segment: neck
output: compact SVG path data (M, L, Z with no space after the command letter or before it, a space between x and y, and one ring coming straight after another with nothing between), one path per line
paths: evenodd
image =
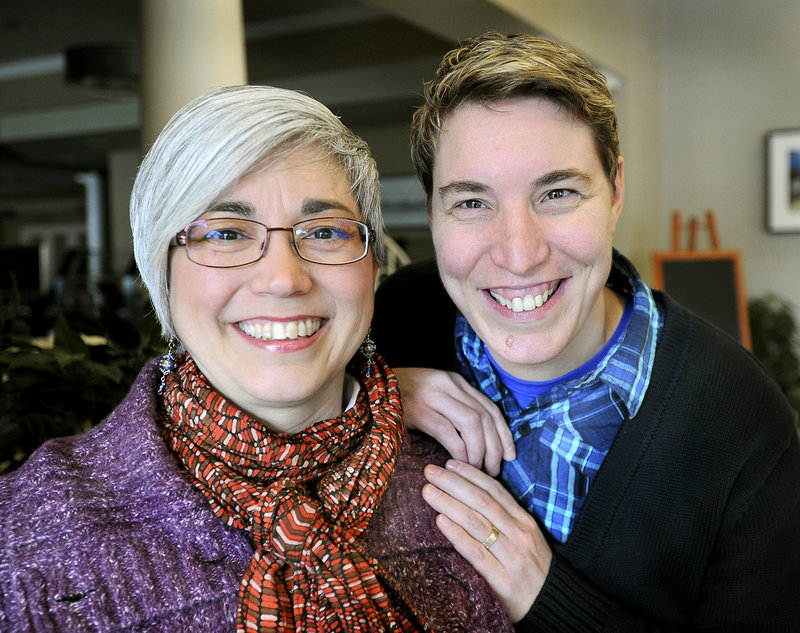
M604 287L602 291L602 299L597 305L596 309L602 313L596 319L597 325L584 333L584 338L574 341L569 347L557 367L551 367L547 375L543 380L552 380L565 375L583 365L593 358L606 344L612 337L623 316L625 303L623 298L608 287Z
M262 403L251 410L240 407L275 433L291 435L302 432L319 421L333 418L342 414L353 402L358 393L359 385L355 379L347 373L343 376L304 402L278 403Z

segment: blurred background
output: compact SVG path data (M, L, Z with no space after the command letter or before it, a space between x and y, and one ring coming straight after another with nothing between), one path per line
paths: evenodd
M741 251L747 297L762 313L751 319L755 348L758 328L769 332L787 393L800 388L793 313L800 300L800 230L767 231L767 137L777 130L800 130L800 4L795 0L469 0L5 0L0 10L0 373L0 442L10 452L93 421L117 402L145 358L159 352L163 345L135 276L127 210L131 184L144 151L170 114L196 94L226 83L268 84L303 90L326 104L370 143L382 174L385 223L407 261L433 255L422 196L409 159L408 126L424 81L431 78L442 55L461 40L489 29L536 33L577 48L604 71L618 102L626 180L626 205L614 242L651 282L653 253L671 244L671 214L676 209L687 215L714 210L722 248Z

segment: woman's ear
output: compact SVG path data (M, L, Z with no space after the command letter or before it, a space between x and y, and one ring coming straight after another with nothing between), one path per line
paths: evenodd
M615 187L611 203L612 221L612 233L615 228L621 214L624 202L625 189L624 176L624 161L621 155L618 159L618 166L614 184Z

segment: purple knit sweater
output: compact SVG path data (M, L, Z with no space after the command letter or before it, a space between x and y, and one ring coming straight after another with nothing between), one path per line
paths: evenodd
M205 498L183 477L161 439L155 420L156 365L152 362L144 368L126 398L105 421L85 435L54 440L44 445L17 471L0 479L0 632L21 633L36 631L103 632L219 632L235 630L236 591L254 550L247 533L226 527L216 518ZM437 531L431 511L421 498L423 465L447 458L440 447L421 435L408 434L392 481L366 538L367 549L380 560L410 600L438 632L511 631L506 613L486 584Z

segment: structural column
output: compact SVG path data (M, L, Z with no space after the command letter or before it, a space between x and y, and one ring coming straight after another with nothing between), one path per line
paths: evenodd
M146 150L172 115L193 98L213 88L247 83L243 12L241 0L140 0L141 20L141 75L140 84L141 106L141 133L142 149Z

